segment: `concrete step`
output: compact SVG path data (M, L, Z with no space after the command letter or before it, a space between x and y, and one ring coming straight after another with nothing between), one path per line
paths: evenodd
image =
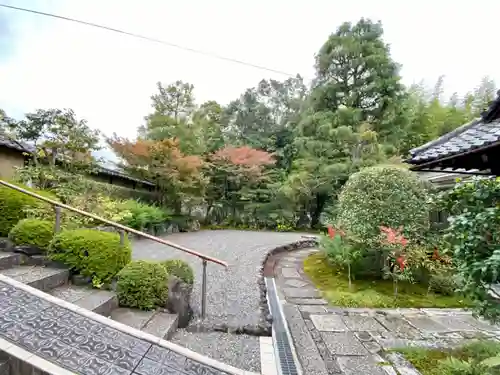
M0 270L11 268L13 267L21 264L21 256L22 255L13 253L7 252L1 252L0 250Z
M24 283L35 288L46 292L66 283L67 283L69 276L69 272L67 269L38 266L20 266L16 265L11 268L0 270L0 273L11 278Z
M113 310L118 307L118 302L116 294L114 292L106 290L94 289L89 286L78 286L71 284L64 284L50 291L49 294L76 305L104 316L109 316Z
M170 340L174 333L175 333L178 326L178 315L165 312L159 310L146 325L142 330L148 333L159 337L168 340Z
M146 311L122 307L114 310L111 314L111 318L114 320L159 337L163 339L170 339L177 328L178 316L177 314L171 314L160 310Z

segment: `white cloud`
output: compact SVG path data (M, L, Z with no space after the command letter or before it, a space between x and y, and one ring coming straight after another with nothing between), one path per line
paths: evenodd
M363 16L382 20L395 59L403 64L403 76L407 84L425 79L432 84L440 74L446 74L447 92L472 90L483 75L490 75L500 84L499 53L493 42L500 6L495 0L457 3L451 0L408 2L362 0L349 4L324 0L297 1L273 0L238 1L222 0L203 1L151 0L134 1L122 0L42 0L43 4L37 8L126 30L289 72L312 76L314 55L329 34L342 22ZM150 110L150 97L158 80L167 83L180 79L194 84L198 101L213 99L226 103L263 78L284 78L277 75L121 35L64 21L48 19L39 24L39 16L29 15L23 17L23 28L18 27L17 52L10 60L0 66L0 108L26 111L47 107L71 107L91 125L109 134L116 132L124 136L134 136L136 129ZM22 6L23 1L15 1L16 6Z

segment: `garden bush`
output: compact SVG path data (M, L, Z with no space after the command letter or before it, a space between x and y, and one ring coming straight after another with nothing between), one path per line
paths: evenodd
M123 245L120 244L120 238L119 234L88 229L76 229L74 230L66 230L56 234L51 242L49 249L49 254L52 259L60 262L68 266L73 270L86 277L91 277L94 283L109 283L117 274L121 269L131 261L131 245L125 236Z
M145 310L152 309L156 306L164 306L167 300L168 294L168 275L164 266L157 262L139 261L135 261L130 263L118 273L117 292L119 302L121 306L132 307Z
M133 200L129 200L122 202L120 206L122 210L130 213L121 220L120 223L138 230L142 230L152 226L165 223L169 218L168 213L159 207L149 205Z
M340 227L346 229L350 236L369 246L378 241L381 226L396 228L402 227L404 235L411 239L422 236L429 227L429 212L427 206L427 192L424 185L416 175L405 169L393 166L376 166L374 167L366 168L352 175L344 186L338 198L338 220Z
M133 214L122 207L122 203L102 194L85 193L79 196L74 197L69 201L69 205L76 208L93 214L102 218L121 223ZM67 218L68 223L80 227L93 227L102 225L102 222L76 213L70 213Z
M476 178L471 181L457 184L453 189L445 192L442 198L442 203L445 210L451 214L449 218L450 225L446 230L446 238L451 245L453 261L456 265L457 273L460 278L462 292L474 301L475 312L494 323L500 321L500 312L498 300L490 296L489 291L491 285L500 282L500 276L498 270L500 266L500 258L498 254L498 245L500 241L500 178L496 178Z
M10 231L19 221L28 217L34 217L47 219L54 216L52 206L35 198L12 189L4 186L0 186L0 237L7 237ZM51 199L57 200L53 195L47 192L40 191L20 185L18 186Z
M453 275L447 274L438 274L436 275L432 275L429 280L429 291L444 295L450 296L453 295L459 286L457 280Z
M20 221L13 227L9 233L9 240L15 245L30 245L35 246L42 250L47 250L54 234L54 222L37 219L31 219L27 218Z
M172 275L177 277L187 284L193 284L194 280L194 274L192 268L184 261L176 259L168 260L162 262L162 264L165 268L168 274L168 275Z

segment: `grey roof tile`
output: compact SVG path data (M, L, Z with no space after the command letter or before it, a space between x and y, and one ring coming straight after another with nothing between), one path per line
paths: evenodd
M420 164L445 157L465 152L491 144L500 141L500 118L489 123L485 123L481 120L477 120L463 126L425 145L410 151L412 157L407 161L411 164Z
M2 146L19 151L26 152L30 152L32 151L32 147L22 142L17 141L10 139L5 136L1 134L0 135L0 146Z
M6 135L0 133L0 146L7 147L7 148L22 152L30 153L34 151L34 147L28 144L8 138ZM118 170L114 170L109 168L103 167L99 167L99 173L104 175L121 177L122 178L141 183L150 186L155 186L153 183L130 176Z

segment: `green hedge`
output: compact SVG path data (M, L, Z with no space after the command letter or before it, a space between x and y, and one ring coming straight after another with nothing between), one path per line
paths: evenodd
M76 229L74 230L65 230L55 235L50 245L49 252L51 259L61 262L80 274L91 278L98 283L109 283L131 260L131 246L125 235L123 246L120 243L120 238L119 234L89 229Z
M117 283L117 293L120 306L132 307L147 310L152 309L157 306L164 306L167 300L168 294L168 275L166 269L159 262L135 261L130 263L119 272Z
M170 260L162 261L162 264L165 268L168 274L168 275L172 275L177 277L187 284L193 284L194 280L194 274L192 268L185 262L181 260L175 259Z
M4 186L0 186L0 237L7 237L10 231L19 221L28 217L29 215L29 210L36 211L37 217L39 216L40 211L45 211L49 214L52 210L51 205L41 201L35 198L12 189ZM45 192L33 189L17 184L18 186L51 199L57 200L52 194ZM48 214L42 216L49 216Z
M37 247L42 250L48 250L51 241L54 235L54 222L37 219L23 219L16 224L11 230L9 234L9 238L14 245L32 245Z

